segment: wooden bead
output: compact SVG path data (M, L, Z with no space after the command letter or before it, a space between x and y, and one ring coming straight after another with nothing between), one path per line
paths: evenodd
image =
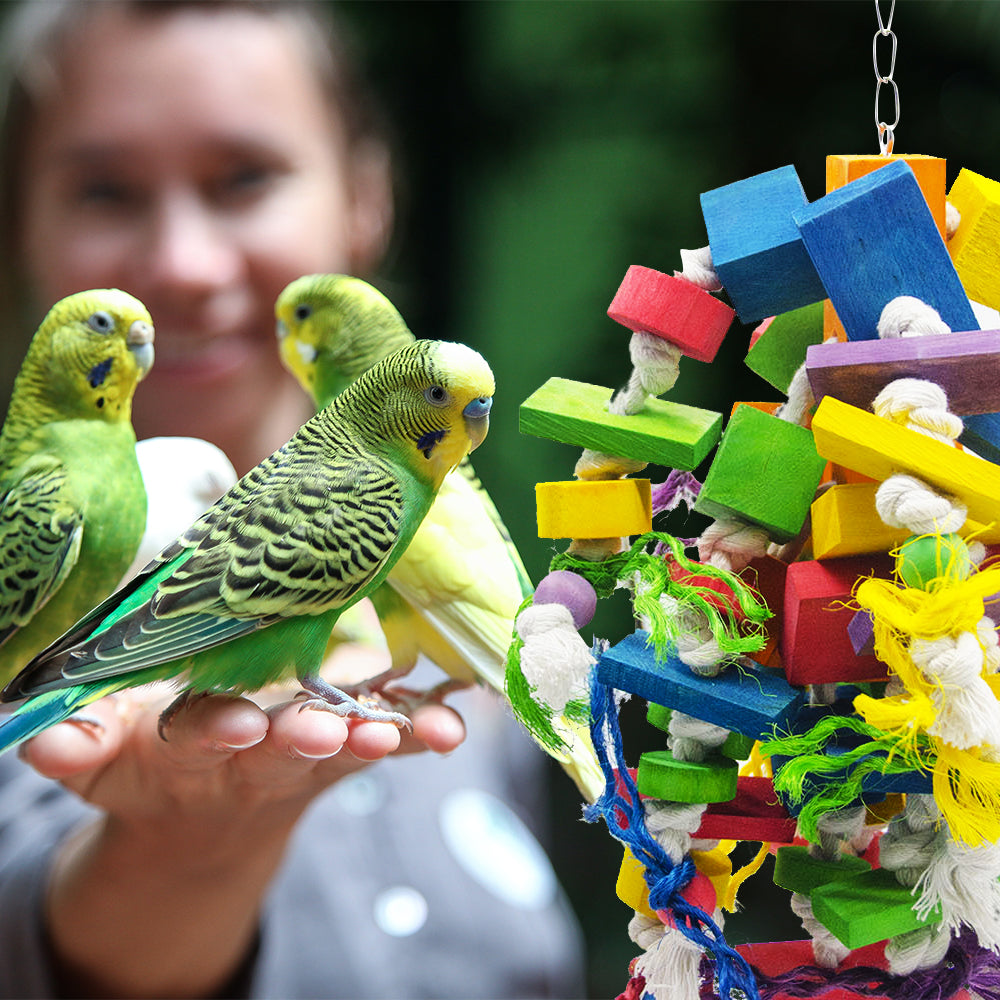
M967 505L969 516L980 523L988 524L1000 518L1000 467L915 431L827 396L822 400L813 417L812 430L818 452L827 459L845 465L877 480L883 480L898 472L906 472L947 494L956 496Z
M948 246L949 251L959 276L970 298L993 308L1000 308L1000 183L963 168L956 179L947 197L960 213L961 221Z
M703 815L701 824L693 836L697 839L732 839L776 843L791 843L795 835L796 822L779 802L770 777L738 776L736 795L730 802L710 804Z
M660 705L653 702L647 702L647 722L663 732L669 732L669 724L672 713L672 709L666 706Z
M757 666L747 661L741 665L731 664L714 677L699 677L673 653L658 661L645 631L639 630L608 649L598 660L598 678L600 682L694 716L705 721L757 738L771 734L775 725L785 729L803 704L804 693L791 687L778 672Z
M949 533L936 536L932 535L912 536L900 546L896 558L896 571L905 586L927 590L932 582L941 578L956 581L965 580L972 573L973 566L968 547L958 534Z
M971 332L810 345L806 354L806 369L813 395L818 402L827 394L862 409L869 409L879 392L895 379L916 378L932 381L943 389L947 397L949 412L959 415L1000 411L1000 380L994 375L1000 364L1000 330L978 331Z
M736 794L738 770L736 762L718 755L709 756L703 761L678 761L669 750L646 752L640 756L636 780L638 790L644 796L666 801L696 803L710 803L730 800Z
M621 479L600 481L584 481L576 480L536 484L536 505L539 537L585 539L637 535L650 531L652 526L651 483L645 479Z
M608 310L609 317L633 331L652 334L672 343L685 355L704 362L712 362L734 318L734 310L708 292L684 279L673 277L647 267L632 265L628 270Z
M804 428L742 405L734 413L726 428L694 507L696 511L715 518L737 518L762 527L776 541L789 541L797 536L805 521L825 464L817 453L811 433Z
M667 467L690 470L698 466L716 445L722 430L722 414L656 398L648 399L640 413L624 416L608 413L607 405L612 395L611 389L553 377L521 404L519 418L520 432L614 455L655 463Z
M580 574L567 570L556 570L549 573L538 582L533 599L534 604L543 604L556 603L561 604L571 612L575 629L581 629L591 622L596 611L597 596L593 586Z
M825 297L824 289L792 219L793 212L808 203L794 166L789 165L702 193L701 204L714 266L742 322L749 323L821 300Z
M823 303L816 302L776 316L765 322L766 326L753 342L746 356L745 363L755 373L786 395L792 378L806 357L807 348L823 341Z
M802 845L780 846L776 853L773 878L775 884L790 891L804 895L811 895L815 889L830 882L841 881L871 870L871 865L862 858L847 854L842 855L836 859L827 859L810 854L808 848Z
M914 296L933 306L953 331L976 330L979 325L912 170L906 163L896 160L796 211L793 216L804 243L850 340L875 339L882 309L889 300L902 295Z
M929 922L934 923L940 920L939 911L935 910L927 920L920 920L914 910L917 899L910 889L900 885L891 871L884 869L876 869L845 880L830 883L817 887L811 895L814 916L847 947L854 949L917 929Z
M789 565L786 578L782 648L782 660L785 674L791 684L801 685L886 679L887 667L874 656L856 656L847 629L855 611L849 604L853 588L860 577L870 575L887 579L891 577L892 563L887 555L831 560L803 560Z

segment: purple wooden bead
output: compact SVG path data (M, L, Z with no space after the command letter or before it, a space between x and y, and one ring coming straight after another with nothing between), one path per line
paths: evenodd
M579 574L566 570L557 570L550 573L540 581L535 591L533 604L562 604L570 610L576 628L580 629L591 621L596 610L597 595L590 583Z

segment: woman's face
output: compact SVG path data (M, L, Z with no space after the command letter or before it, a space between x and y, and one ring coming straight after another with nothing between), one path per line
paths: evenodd
M58 60L59 83L42 103L26 141L22 245L33 286L44 308L68 293L91 287L120 287L139 297L151 311L156 329L156 363L134 400L137 434L188 434L210 438L227 450L241 471L282 442L310 411L304 396L279 364L274 334L273 303L280 290L297 275L320 271L351 271L365 248L358 246L360 225L344 141L302 39L283 23L245 11L179 10L165 16L140 16L112 6L88 19ZM255 456L238 455L241 446L262 435Z

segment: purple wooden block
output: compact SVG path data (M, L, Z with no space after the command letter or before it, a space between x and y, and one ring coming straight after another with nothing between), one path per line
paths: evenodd
M984 615L992 620L996 626L1000 626L1000 593L998 593L984 598Z
M854 616L848 624L847 631L856 655L865 656L874 654L874 633L873 620L870 613L866 609L861 609Z
M947 395L950 411L958 415L1000 412L1000 330L991 330L889 339L862 340L809 345L806 356L806 371L817 403L826 394L863 409L870 409L872 401L885 386L899 378L927 379L941 386Z

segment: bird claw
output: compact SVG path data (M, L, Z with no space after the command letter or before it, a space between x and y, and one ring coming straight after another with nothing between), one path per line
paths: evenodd
M318 678L305 678L300 680L305 690L296 695L296 700L304 699L299 711L309 708L329 711L341 717L376 722L387 722L412 732L413 727L409 718L403 713L384 710L377 699L363 694L355 697L332 685Z
M167 706L161 713L157 722L157 732L161 740L169 743L167 731L178 713L183 709L194 702L208 696L208 692L195 692L189 689L184 691Z

